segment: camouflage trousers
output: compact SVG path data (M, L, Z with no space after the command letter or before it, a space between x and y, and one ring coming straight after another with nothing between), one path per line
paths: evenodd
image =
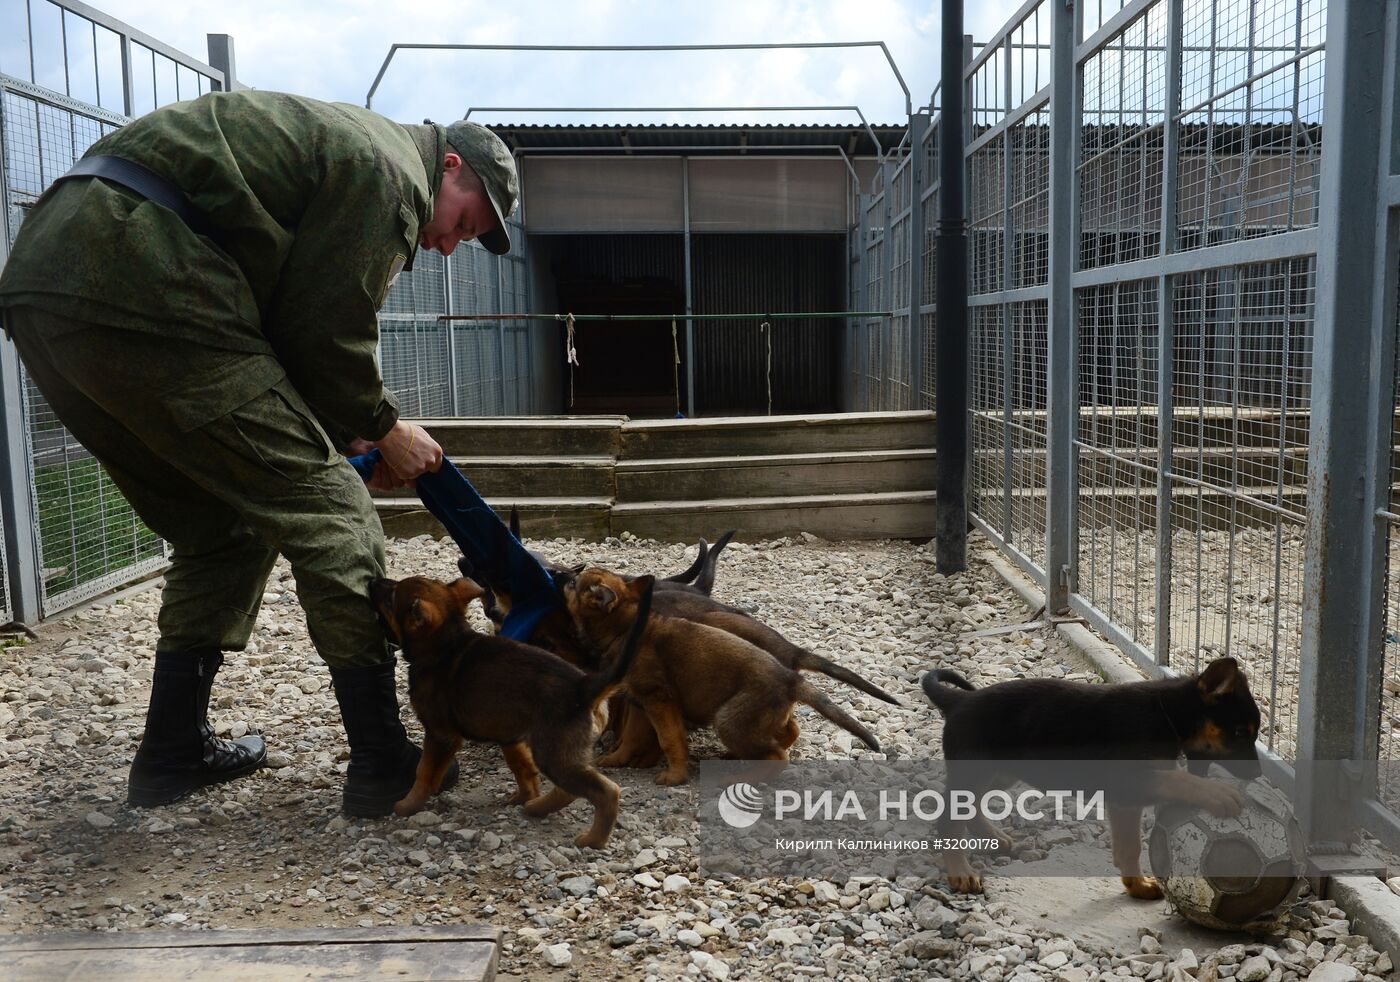
M365 485L336 449L273 355L229 351L145 333L74 322L29 306L8 309L4 318L30 376L63 425L99 460L141 519L174 549L161 597L159 650L175 652L199 649L243 650L249 640L271 568L279 552L289 559L313 644L330 667L374 665L391 657L368 595L369 582L385 573L383 532Z

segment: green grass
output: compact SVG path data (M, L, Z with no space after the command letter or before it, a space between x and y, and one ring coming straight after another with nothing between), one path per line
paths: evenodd
M36 468L35 475L42 563L46 571L45 596L55 596L86 582L150 558L162 555L159 540L138 518L104 470L92 458Z

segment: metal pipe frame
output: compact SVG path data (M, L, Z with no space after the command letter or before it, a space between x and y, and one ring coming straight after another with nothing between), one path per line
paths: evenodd
M0 524L3 528L3 539L0 544L9 560L4 565L9 578L5 586L9 620L36 624L42 615L39 591L40 573L35 523L31 504L30 453L25 416L24 391L21 366L15 346L8 336L0 335ZM0 153L0 269L7 259L12 235L9 226L9 189L5 153ZM0 137L4 134L5 120L4 99L0 99Z
M1052 4L1051 118L1048 288L1049 292L1047 344L1046 610L1055 615L1069 610L1077 559L1075 536L1076 499L1075 430L1077 423L1077 317L1072 279L1076 263L1080 227L1078 181L1075 164L1078 157L1081 108L1079 72L1073 57L1073 41L1079 32L1079 8L1057 3Z
M1163 423L1174 419L1173 378L1175 327L1172 287L1173 277L1164 271L1157 276L1158 314L1158 418L1157 491L1156 594L1154 660L1164 667L1170 664L1172 591L1172 543L1173 427ZM1179 163L1179 127L1170 122L1178 118L1180 92L1178 85L1167 85L1166 93L1164 144L1161 234L1163 257L1176 252ZM1183 0L1167 0L1167 49L1166 78L1180 79L1182 59Z
M1376 221L1382 141L1376 113L1388 37L1375 27L1388 21L1384 0L1351 0L1328 10L1322 173L1315 323L1327 326L1314 336L1308 490L1310 520L1305 533L1304 590L1299 682L1298 757L1305 760L1365 760L1373 749L1363 745L1369 692L1380 690L1383 674L1385 543L1375 512L1389 497L1393 389L1385 399L1380 381L1394 366L1395 308L1385 309L1377 283L1379 259L1390 251L1384 243L1391 223ZM1356 810L1369 790L1359 773L1339 787L1316 783L1298 798L1298 816L1310 843L1345 842L1356 824Z
M851 41L847 42L811 42L674 45L515 45L493 44L417 43L393 43L367 93L365 107L372 109L372 99L397 52L401 50L437 50L535 52L633 52L684 51L793 50L811 49L880 48L904 95L906 116L913 113L911 93L886 44L882 41Z
M227 80L221 70L214 66L200 61L101 11L78 0L43 0L63 10L69 11L117 34L124 39L138 43L188 68L217 80L222 84L227 84ZM31 58L33 49L31 44Z

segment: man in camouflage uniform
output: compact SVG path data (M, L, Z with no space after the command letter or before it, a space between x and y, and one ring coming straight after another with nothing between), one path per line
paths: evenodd
M504 222L519 194L513 158L500 139L474 123L399 125L364 109L273 92L218 93L159 109L102 138L87 153L137 163L184 198L168 208L120 179L69 177L53 185L26 216L0 280L0 312L31 377L66 427L100 460L141 518L174 548L162 595L154 677L144 736L128 777L129 802L142 806L171 802L200 787L249 773L266 759L262 739L218 740L206 717L213 677L227 651L246 647L274 558L289 558L314 645L329 666L351 750L343 804L351 815L385 815L411 785L419 753L400 724L392 657L368 598L368 583L386 572L382 531L367 490L340 452L378 447L384 458L372 484L397 487L441 465L442 450L423 429L402 420L376 366L377 313L394 279L421 247L450 253L460 241L476 238L498 255L510 249Z

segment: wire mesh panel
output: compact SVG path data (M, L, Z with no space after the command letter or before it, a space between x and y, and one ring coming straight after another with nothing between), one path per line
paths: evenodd
M503 387L506 414L524 414L530 411L531 344L530 326L527 322L505 321L503 329L505 348ZM524 242L522 231L517 225L513 230L516 247L511 253L496 259L500 284L500 313L522 313L528 310L528 289L525 258L518 245Z
M1079 264L1082 269L1152 257L1160 252L1166 76L1165 3L1154 4L1104 47L1083 62L1081 156L1079 168L1081 243Z
M398 398L401 413L405 416L426 417L452 415L452 404L449 377L449 331L447 323L438 319L447 309L444 257L435 252L419 249L413 270L402 272L390 290L379 316L381 372L386 385Z
M970 156L969 167L970 183L968 240L969 292L975 294L999 291L1005 288L1005 237L1006 213L1004 135L994 138Z
M1047 104L1032 112L1010 130L1011 197L1008 212L1012 235L1009 285L1014 288L1046 285L1048 281L1049 259L1049 112Z
M450 321L454 333L452 348L456 366L457 410L462 415L500 415L505 412L502 397L501 321ZM500 311L500 285L492 255L476 244L460 246L451 257L452 313L457 315L490 314Z
M1185 0L1179 126L1178 246L1188 249L1294 230L1316 224L1323 96L1325 0Z
M919 328L922 332L922 364L914 368L919 386L917 408L932 408L934 404L936 365L937 230L939 215L937 168L937 142L939 138L939 125L936 119L928 128L926 135L926 172L930 186L923 194L923 228L910 231L920 237L919 255L922 267Z
M1153 645L1156 556L1156 506L1157 362L1158 301L1156 281L1136 281L1080 291L1078 298L1079 421L1074 445L1077 458L1078 542L1077 593L1148 649Z
M103 468L63 427L26 372L21 372L31 483L31 509L37 533L41 612L46 616L161 567L166 562L166 545L139 521ZM94 106L87 112L78 103L47 96L39 90L12 81L1 85L6 186L3 190L12 235L16 234L27 208L100 137L123 120Z
M860 395L860 404L866 411L882 409L884 352L886 348L882 318L869 318L856 323L856 342L858 354L855 364L857 374L856 390ZM885 189L871 197L866 210L867 237L864 252L864 297L868 310L884 310L887 303L884 273L888 259L886 254Z
M1009 490L1006 471L1007 427L1005 416L1005 339L1001 304L969 307L969 409L970 415L968 508L1005 540L1008 530Z
M915 244L911 222L913 155L908 155L896 166L890 188L890 210L892 215L890 235L886 238L889 288L889 306L894 316L882 319L881 328L885 337L882 349L880 409L903 410L911 408L910 389L910 270L911 254Z
M1045 564L1047 415L1048 300L1033 300L1008 304L1009 321L1010 365L1006 386L1006 478L1008 505L1007 541L1043 569Z
M1187 671L1198 669L1205 658L1232 655L1248 667L1264 715L1263 740L1285 755L1293 751L1297 733L1298 653L1302 613L1303 540L1308 519L1306 498L1315 274L1311 258L1196 273L1175 278L1173 285L1174 341L1172 447L1172 662Z

